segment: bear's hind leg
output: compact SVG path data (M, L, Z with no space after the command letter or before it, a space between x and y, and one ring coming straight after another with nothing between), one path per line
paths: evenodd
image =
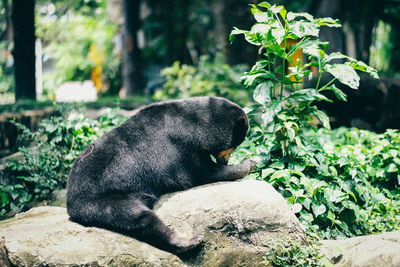
M170 229L158 218L156 214L143 203L141 196L133 197L130 195L120 196L120 195L116 197L98 198L95 200L81 200L75 199L74 203L79 203L79 209L73 209L73 205L69 205L69 212L72 219L85 225L98 226L128 235L161 249L177 254L183 253L191 250L199 246L202 241L202 236L197 236L189 240L178 237L176 233Z

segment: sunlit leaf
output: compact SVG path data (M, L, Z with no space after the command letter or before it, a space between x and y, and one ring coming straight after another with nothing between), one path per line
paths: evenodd
M271 18L271 17L268 12L256 12L253 14L256 21L259 22L265 22Z
M311 207L313 212L316 217L318 217L320 215L324 214L326 211L326 207L325 205L321 203L322 204L312 204Z
M347 96L342 90L338 88L333 84L334 85L329 86L329 89L334 93L337 98L338 99L343 101L347 101Z
M330 66L329 66L327 70L330 73L342 83L354 89L358 89L360 79L358 75L351 66L344 64L334 64Z
M317 116L317 117L321 122L325 128L330 129L330 125L329 118L326 114L326 113L320 110L316 110L312 113Z
M270 96L270 92L273 87L273 82L269 80L267 81L266 81L257 85L254 91L253 96L254 100L262 105L267 105L271 100Z
M298 17L303 17L308 20L311 21L315 20L314 19L312 15L308 13L303 12L299 13L292 12L288 12L287 15L287 20L291 21Z
M312 22L304 21L295 21L294 23L290 23L289 25L291 32L292 32L297 36L300 38L307 36L316 36L316 38L319 34L319 26Z
M317 24L321 26L334 27L341 27L341 24L339 20L337 19L333 19L329 17L325 17L327 18L318 18L315 20Z
M270 9L272 6L270 3L266 2L262 2L258 4L258 6L263 7Z

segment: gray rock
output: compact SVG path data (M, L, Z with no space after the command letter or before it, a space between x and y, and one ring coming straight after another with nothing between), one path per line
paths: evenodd
M208 266L257 266L266 252L263 242L269 238L276 238L289 235L296 238L305 238L304 233L298 221L281 195L274 190L270 184L260 181L248 180L246 181L212 184L169 195L162 197L155 208L156 212L164 222L183 236L189 237L201 233L205 235L203 248L198 254L191 257L180 258L129 237L106 230L93 227L84 227L69 220L65 207L38 207L16 216L15 218L0 222L0 263L21 266Z
M322 250L331 261L335 263L335 266L368 267L377 267L381 266L390 267L400 266L400 231L390 232L381 234L366 236L362 236L340 240L326 240L322 241Z

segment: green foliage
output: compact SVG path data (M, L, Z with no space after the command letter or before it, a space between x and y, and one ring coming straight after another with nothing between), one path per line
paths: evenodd
M297 13L287 12L283 6L277 6L264 2L257 5L252 5L252 12L256 22L250 31L234 29L231 35L231 41L236 34L244 34L247 41L260 47L260 58L249 72L242 74L242 83L254 91L253 98L258 104L247 108L252 122L249 140L243 143L236 157L255 156L260 158L259 169L253 176L271 183L289 202L293 210L310 233L323 238L339 238L399 229L400 211L399 174L399 131L389 131L382 135L364 131L342 129L329 131L329 117L313 104L317 101L331 101L320 93L330 89L339 100L346 100L346 95L331 83L336 80L355 89L359 86L359 77L355 70L367 72L373 77L377 77L377 72L364 63L338 53L326 54L328 44L317 39L320 26L339 27L338 21L330 18L317 19L306 13ZM319 70L318 81L315 88L300 88L301 80L311 75L311 66ZM307 63L300 60L293 62L291 55L301 49L308 58ZM333 76L331 81L324 85L320 85L321 74L329 73ZM311 125L315 118L319 120L326 129L315 130ZM297 40L295 44L285 49L287 39ZM344 64L331 62L336 59L345 60ZM287 62L291 65L289 74L285 72Z
M329 44L318 39L319 31L321 26L340 27L338 20L327 18L315 18L307 13L299 13L287 12L283 6L271 5L265 1L257 5L253 5L251 10L256 21L250 31L235 28L230 35L231 42L237 34L244 34L245 38L249 43L260 47L259 52L261 58L256 63L249 72L243 74L241 80L246 87L254 89L253 98L258 104L248 108L249 112L258 113L262 125L258 129L262 134L254 140L258 144L264 144L264 137L274 138L273 146L280 146L284 156L296 157L302 150L302 128L307 127L314 117L321 121L324 127L329 128L329 119L327 115L313 104L317 101L332 101L320 93L329 90L333 91L339 100L345 100L346 95L332 83L337 80L355 89L359 87L359 77L355 70L364 71L374 77L378 77L376 70L362 62L336 52L329 54L325 52ZM318 83L315 88L300 88L303 78L312 77L311 66L319 70ZM303 62L300 58L294 63L292 55L298 51L302 51L308 57L308 62ZM330 73L333 77L331 81L320 87L320 78L325 73ZM345 64L331 63L336 59L346 60ZM286 48L288 39L296 41L296 43ZM291 72L287 74L286 70L287 66Z
M238 65L232 67L224 63L223 56L222 54L218 54L212 61L208 56L201 56L198 66L182 65L177 61L173 65L162 70L161 74L166 78L163 91L156 92L154 97L157 99L182 98L205 95L224 97L230 99L239 104L246 104L249 102L250 98L248 91L239 83L241 73L245 70L246 66L242 65Z
M31 131L21 124L14 123L19 127L26 142L35 145L30 147L20 147L19 150L24 155L24 160L10 163L9 166L16 175L16 180L14 184L0 187L0 215L2 216L9 211L14 211L31 200L39 200L47 198L54 189L65 187L68 174L76 157L83 151L85 147L114 127L122 122L125 118L118 115L116 110L106 109L97 120L88 119L81 113L71 109L60 112L65 116L53 117L50 119L42 121L39 128L35 133Z
M306 267L310 266L315 267L321 266L322 267L333 266L333 264L329 262L325 255L321 254L319 247L315 242L308 244L304 242L290 238L281 238L283 239L275 240L272 239L265 243L269 250L261 263L261 264L269 266L277 267L286 266L302 266Z
M3 94L9 93L14 91L13 65L13 61L11 52L12 50L12 45L6 42L0 42L0 99Z
M73 11L70 11L64 14L59 14L59 9L55 8L53 4L48 3L39 8L39 12L36 18L36 31L37 37L42 39L44 55L54 62L54 71L44 74L44 88L50 99L52 98L53 91L62 83L66 81L82 81L91 79L91 72L96 67L101 67L101 71L104 76L106 87L120 87L121 74L120 73L121 55L114 48L115 46L113 40L118 26L110 22L107 15L104 1L91 1L101 3L92 3L96 8L85 5L81 8ZM91 9L93 14L88 14ZM62 4L61 1L56 4Z
M383 134L378 134L367 131L355 129L340 128L335 130L319 129L316 133L313 129L303 133L307 143L295 159L287 157L277 157L273 151L270 155L263 154L264 147L274 146L268 139L265 146L256 146L248 140L239 149L239 153L233 155L236 161L243 157L264 155L258 170L253 176L271 183L288 201L293 211L310 234L315 234L319 237L329 239L356 236L400 229L400 177L399 173L400 165L400 131L390 130Z

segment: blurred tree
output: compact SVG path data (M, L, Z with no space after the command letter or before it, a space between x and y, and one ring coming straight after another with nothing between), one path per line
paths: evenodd
M13 51L14 63L15 93L16 100L27 99L36 99L35 84L35 42L36 38L35 35L34 12L35 1L31 0L12 0L12 17L14 47Z
M141 56L141 52L138 45L138 32L141 26L140 17L140 11L141 1L137 0L134 1L130 0L124 0L123 3L124 20L123 33L124 37L123 46L123 84L126 91L126 95L143 94L143 89L144 83L142 75Z
M390 60L390 64L391 72L400 72L400 26L399 28L400 22L400 0L390 0L384 9L384 13L382 17L383 22L387 23L392 26L390 34L390 40L393 46L389 54L391 55Z

